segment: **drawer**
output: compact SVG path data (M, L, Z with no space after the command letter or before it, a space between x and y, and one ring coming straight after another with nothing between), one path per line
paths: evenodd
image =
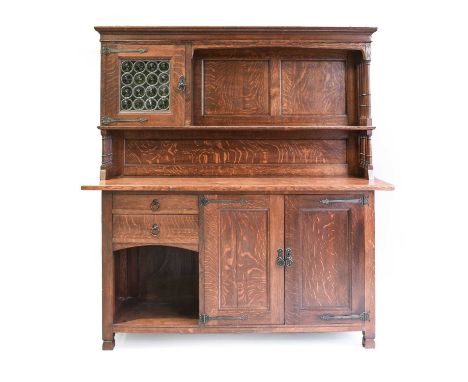
M176 246L179 244L198 244L198 215L125 215L115 214L113 217L113 242L119 243L171 244Z
M198 195L169 195L147 194L114 194L113 199L113 213L116 214L168 214L198 214Z

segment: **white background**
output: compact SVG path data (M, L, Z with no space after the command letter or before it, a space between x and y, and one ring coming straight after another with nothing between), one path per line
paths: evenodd
M363 1L184 1L158 0L72 2L39 0L2 2L1 16L0 72L1 254L0 277L1 303L0 376L3 381L80 381L94 379L121 381L148 380L192 381L309 380L323 381L402 380L467 380L467 234L467 106L468 102L466 13L459 2ZM377 287L377 349L365 350L360 347L361 334L189 335L117 335L114 352L101 352L100 303L100 193L80 190L80 184L97 182L100 159L99 110L99 42L93 25L236 25L379 26L373 39L372 66L373 121L377 128L373 136L375 175L396 185L396 192L378 192L376 203Z

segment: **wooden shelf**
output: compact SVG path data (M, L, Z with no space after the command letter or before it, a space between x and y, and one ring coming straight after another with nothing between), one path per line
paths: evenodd
M194 309L193 304L185 304L167 302L163 303L156 299L146 298L129 298L119 303L114 324L115 329L127 330L131 328L146 327L198 327L198 311Z
M344 192L382 190L389 191L394 189L392 184L377 179L373 180L351 177L326 177L322 178L304 177L273 177L249 178L191 177L183 178L177 177L122 177L101 181L96 185L82 185L81 190L122 191L180 192L208 193L213 192L252 192L275 193L284 193L340 191Z
M272 130L277 131L316 130L348 131L361 131L374 130L376 126L327 126L299 125L286 125L282 126L276 125L221 125L223 126L215 125L199 125L177 126L165 126L127 125L117 124L115 125L99 125L97 129L106 130L142 130L149 131L156 130L160 131L163 130L190 130L195 131L199 130L202 131L213 130L218 131L223 130L227 131L238 130L251 130L260 131L265 130L267 131Z

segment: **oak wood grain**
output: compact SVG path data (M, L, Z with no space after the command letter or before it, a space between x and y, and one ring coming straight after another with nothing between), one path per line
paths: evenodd
M166 192L242 192L287 193L305 193L351 191L358 191L377 190L390 191L395 188L392 184L376 179L372 181L363 178L347 177L330 177L326 178L316 177L289 177L235 178L234 182L232 178L206 177L201 178L154 177L123 177L102 181L97 185L83 185L82 190L121 191L143 191Z
M329 205L320 202L327 197L334 199L352 199L363 195L345 194L330 196L320 195L288 196L285 200L285 217L286 221L285 246L293 251L294 265L286 269L285 276L285 320L287 324L299 324L324 323L319 317L324 314L342 315L363 313L364 308L363 279L362 275L364 238L364 206L345 202Z
M247 203L211 203L204 207L203 218L203 233L204 289L205 313L211 316L231 316L236 317L245 316L246 320L209 321L206 326L238 326L255 324L276 324L283 323L283 268L276 266L276 248L282 248L282 221L276 218L283 214L283 198L279 196L259 196L246 196ZM238 196L231 196L230 200L237 200ZM214 195L209 198L221 199ZM274 224L270 223L274 218Z
M282 80L281 91L281 108L282 114L288 115L325 114L346 115L345 71L346 65L345 61L303 60L296 60L292 61L284 60L281 63L281 76Z

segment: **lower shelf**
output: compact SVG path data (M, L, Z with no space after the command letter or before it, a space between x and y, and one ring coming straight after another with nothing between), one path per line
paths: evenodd
M194 299L188 299L188 304L181 304L179 300L177 304L166 302L161 302L157 299L145 298L130 298L120 301L116 314L116 318L114 324L114 329L124 328L159 327L198 327L198 309L190 302Z

